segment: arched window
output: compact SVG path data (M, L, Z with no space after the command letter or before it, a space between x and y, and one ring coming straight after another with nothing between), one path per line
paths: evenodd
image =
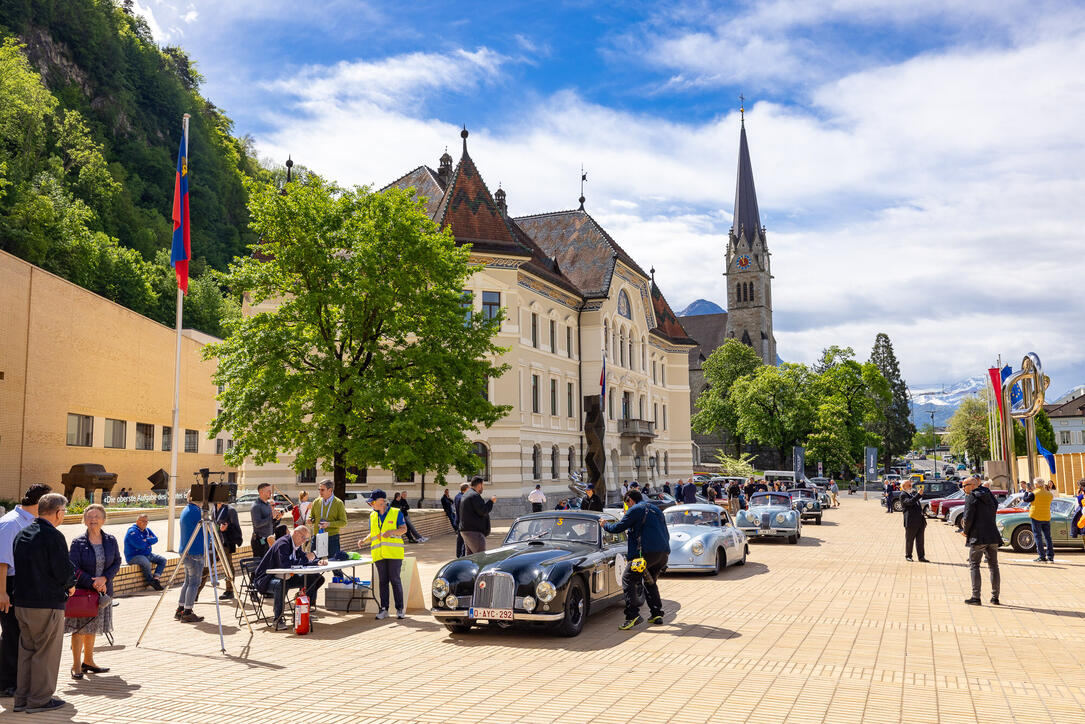
M559 449L556 445L552 447L551 458L551 477L555 480L559 479L559 464L560 456Z
M575 447L570 446L568 450L568 469L570 474L578 468L576 457Z
M667 452L664 452L663 457L663 467L664 475L669 475L669 456Z
M541 450L540 446L536 445L533 447L532 458L532 469L533 479L537 480L541 479Z
M619 364L624 367L626 365L625 350L625 346L626 334L624 328L620 330L619 338L620 342L619 351Z
M605 353L609 355L611 347L610 342L609 324L608 320L604 320L603 333L604 341L604 345Z
M624 289L619 291L617 306L618 314L628 319L631 319L631 308L629 299Z
M481 467L478 473L484 480L490 481L490 469L489 452L487 446L481 442L477 442L472 445L472 453L478 456L481 460Z
M647 371L648 366L647 361L647 347L648 347L646 338L642 336L640 344L641 344L641 359L642 365L641 370L642 372Z
M638 419L645 419L645 396L641 395L638 401Z
M748 283L749 289L749 301L753 302L756 301L755 294L755 288L752 282Z
M632 337L632 332L631 332L628 346L629 352L629 369L635 369L635 365L634 344Z

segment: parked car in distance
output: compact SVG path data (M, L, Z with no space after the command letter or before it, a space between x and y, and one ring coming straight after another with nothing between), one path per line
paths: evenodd
M1076 498L1060 497L1052 501L1050 522L1052 543L1056 547L1072 547L1085 549L1085 536L1070 537L1070 525L1077 507ZM1004 514L996 516L996 525L1003 539L1003 545L1009 544L1015 551L1020 553L1035 550L1035 539L1032 531L1029 513L1025 512Z
M923 505L923 512L928 517L932 517L939 518L943 517L941 507L942 503L953 500L963 500L965 494L963 490L959 489L952 494L942 498L936 498L925 501Z
M1028 512L1029 508L1028 504L1023 502L1025 492L1018 492L1006 497L1001 503L995 515L1011 513L1017 513ZM947 524L956 526L959 530L961 526L961 521L964 511L964 505L959 505L949 509L945 516L945 520Z
M676 505L666 510L664 514L670 536L670 553L667 566L667 571L700 571L720 573L729 565L743 565L746 561L749 549L746 535L734 525L727 511L718 505Z
M939 517L946 520L949 512L958 507L964 508L965 500L963 495L959 498L955 498L951 500L945 500L941 503ZM990 490L995 497L1001 508L1003 503L1009 495L1007 491L1003 490Z
M258 493L253 492L240 495L236 499L234 507L237 511L242 512L249 511L259 498ZM274 507L286 511L291 510L294 505L293 501L283 493L275 492L272 496L272 503Z
M930 499L945 498L957 491L960 487L952 481L939 480L915 481L913 476L913 483L921 493L921 498L925 500ZM901 512L903 508L899 500L900 491L893 491L890 496L890 503L894 512Z
M800 513L800 517L804 520L811 519L816 524L820 525L822 521L823 513L819 492L815 489L811 488L796 488L787 491L793 500L793 507Z
M672 495L664 493L662 491L653 490L646 497L649 502L664 510L678 504L676 499Z
M746 534L749 539L782 538L795 545L801 537L802 522L799 512L793 508L793 501L789 494L781 492L759 492L752 496L748 509L739 511L735 517L735 525Z

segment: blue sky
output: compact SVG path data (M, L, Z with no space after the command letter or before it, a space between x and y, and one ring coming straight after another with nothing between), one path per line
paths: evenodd
M723 249L732 211L740 92L746 96L746 117L760 205L773 253L775 325L781 356L809 363L826 344L852 345L865 357L878 331L890 333L909 382L950 382L981 373L999 354L1010 360L1035 350L1046 363L1055 395L1085 380L1079 340L1085 311L1085 257L1080 253L1085 217L1085 142L1080 128L1085 109L1085 11L1079 3L1050 1L981 3L952 0L779 0L757 3L552 2L444 3L289 2L285 0L138 0L159 41L184 45L206 78L204 93L227 112L269 159L293 158L344 184L383 184L422 162L434 165L446 145L456 155L459 124L468 124L472 154L491 189L502 183L514 215L576 206L580 163L588 169L588 208L644 267L655 265L659 283L677 310L699 297L723 301Z

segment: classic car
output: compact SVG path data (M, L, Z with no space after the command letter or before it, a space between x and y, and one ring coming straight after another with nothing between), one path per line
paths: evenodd
M614 514L585 511L547 511L519 517L512 525L501 547L456 559L444 565L432 582L432 614L453 633L465 633L478 624L504 626L517 624L545 628L564 636L577 636L589 614L622 598L621 578L626 566L625 534L614 535L604 532L598 523L600 518L610 522L617 520Z
M964 491L959 489L952 494L942 498L934 498L923 502L923 513L927 517L943 518L941 507L943 502L954 500L963 500L964 496Z
M716 505L689 504L671 507L664 513L670 536L670 554L667 566L667 571L709 571L719 574L727 565L744 565L748 554L748 543L746 535L734 526L727 511Z
M954 509L959 508L963 509L965 502L964 495L957 498L943 500L939 508L939 518L948 520L948 514ZM1009 494L1006 490L991 490L1000 506L1001 507Z
M258 493L245 493L238 496L234 506L237 511L242 512L250 511L259 498ZM292 510L294 503L289 497L282 493L274 491L271 501L273 508L280 510L284 512Z
M802 522L799 512L793 508L793 502L790 494L779 492L761 492L754 494L751 498L748 509L739 511L735 517L735 524L749 539L757 539L773 537L786 539L789 543L796 544L800 538Z
M787 491L793 500L793 506L799 513L803 520L810 519L820 526L823 515L823 508L818 491L812 488L796 488Z
M1028 511L1028 505L1023 502L1024 492L1018 492L1007 497L1001 502L996 514L1015 513ZM949 509L945 516L945 522L949 525L956 526L959 530L961 527L961 521L964 511L964 505L958 505Z
M1056 547L1073 547L1085 549L1085 537L1070 537L1070 526L1077 507L1077 499L1070 497L1059 497L1052 500L1050 522L1052 543ZM1031 521L1028 511L996 515L996 525L1003 539L1003 545L1009 544L1018 553L1035 550L1035 540L1031 527Z
M654 490L646 496L648 501L662 509L666 509L679 503L672 495L665 493L660 490Z
M928 478L925 482L921 480L919 481L914 480L915 476L913 475L913 485L920 489L922 500L935 499L948 497L959 489L959 485L954 482L942 480L936 480ZM898 498L901 491L894 491L890 496L891 503L893 511L898 512L902 512L902 506Z

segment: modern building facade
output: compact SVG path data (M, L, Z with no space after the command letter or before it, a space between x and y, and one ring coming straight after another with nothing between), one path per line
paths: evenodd
M474 313L495 316L502 309L505 317L495 342L508 350L501 360L511 369L490 383L488 394L495 403L513 406L509 415L474 437L475 450L482 459L489 490L499 497L498 514L517 514L526 509L526 495L538 483L552 500L569 495L570 474L585 470L584 397L599 395L602 364L606 354L605 435L605 482L612 492L625 480L661 482L691 475L688 370L688 350L695 344L686 334L649 272L645 272L581 205L578 209L515 217L508 212L508 195L502 188L491 194L468 150L466 130L458 164L445 152L436 169L424 165L413 169L387 188L415 189L433 220L441 227L450 228L458 243L471 245L471 261L479 266L468 288ZM264 479L290 489L311 479L330 476L328 471L307 471L299 477L291 468L292 457L282 456L278 465L243 466L241 484L247 488ZM421 472L401 480L389 471L371 469L360 472L365 486L407 491L411 500L421 496ZM438 494L431 485L425 497L432 501Z
M1077 396L1070 398L1053 405L1045 405L1045 409L1052 425L1058 447L1058 453L1085 453L1085 390Z
M172 444L179 445L178 489L186 489L195 480L194 473L202 467L231 474L236 470L224 466L222 453L233 444L226 435L208 440L209 422L216 416L216 388L210 379L216 362L202 359L202 347L214 338L187 329L182 340L182 390L180 430L172 431L175 331L5 252L0 255L0 497L16 500L30 483L47 483L60 490L61 475L77 463L97 463L119 476L117 486L144 493L152 488L147 478L159 469L169 470Z

